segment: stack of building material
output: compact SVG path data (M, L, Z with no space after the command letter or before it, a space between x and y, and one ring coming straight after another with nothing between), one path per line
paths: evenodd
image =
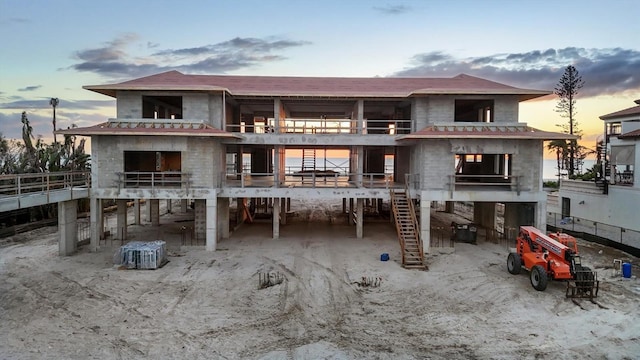
M166 241L156 240L158 241L144 242L134 241L120 247L118 251L114 254L114 264L124 266L129 269L156 269L162 266L168 261L166 255Z

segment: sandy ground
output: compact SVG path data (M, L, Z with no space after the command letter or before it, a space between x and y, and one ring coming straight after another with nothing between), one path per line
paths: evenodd
M128 228L131 240L169 238L170 262L159 270L118 270L111 261L120 241L108 242L95 254L82 247L76 256L58 258L56 227L41 229L9 239L0 250L0 359L135 359L139 358L206 359L524 359L550 358L567 359L637 359L640 352L640 280L622 278L612 270L613 258L638 259L609 248L580 242L584 262L597 270L601 283L597 305L583 299L575 303L565 297L565 283L553 282L544 293L533 290L526 275L511 276L506 269L507 248L480 240L478 245L458 243L453 253L434 252L428 256L429 271L404 270L399 263L399 248L394 228L387 220L366 223L364 239L355 239L355 229L326 215L340 207L307 204L309 211L297 211L291 223L281 228L281 240L267 239L271 229L267 221L240 227L219 244L219 251L208 253L197 247L180 247L180 228L189 214L166 215L161 220L166 226L162 232L148 224ZM278 273L286 279L279 285L258 289L258 273ZM379 261L382 252L390 253L390 262ZM360 286L363 277L379 286ZM446 217L451 215L434 212L434 216ZM447 225L451 218L437 220Z

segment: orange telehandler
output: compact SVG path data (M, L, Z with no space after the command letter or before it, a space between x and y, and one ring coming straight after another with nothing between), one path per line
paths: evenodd
M581 259L577 252L577 248L571 248L558 241L532 226L521 226L516 242L516 252L509 253L507 261L507 269L512 274L520 274L522 267L530 272L530 282L534 289L542 292L546 289L549 279L567 281L567 297L583 297L592 298L596 297L599 289L599 282L597 278L597 274L588 267L581 264Z

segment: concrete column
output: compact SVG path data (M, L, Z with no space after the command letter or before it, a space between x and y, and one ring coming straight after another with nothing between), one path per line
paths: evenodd
M181 211L182 213L186 213L188 210L188 200L186 199L181 199L180 205L181 207Z
M353 225L354 223L354 199L350 197L349 202L348 221L348 225Z
M159 199L150 199L149 201L150 213L150 219L152 226L159 226L160 224L160 214Z
M217 247L217 239L218 235L217 222L217 196L212 198L207 198L206 201L205 218L206 216L206 251L215 251Z
M547 217L546 210L547 206L546 201L543 200L536 203L535 207L536 221L535 226L539 229L546 232L547 226Z
M71 200L58 203L58 216L59 244L59 256L67 256L71 255L77 251L77 244L78 240L77 231L77 200Z
M90 251L95 252L98 250L100 240L103 236L104 220L103 216L102 199L91 197L90 202L90 212L91 230Z
M167 199L167 213L172 213L172 199Z
M362 187L364 168L364 150L363 146L356 146L357 156L357 181L358 187Z
M286 201L286 210L287 212L291 211L291 198L287 198Z
M518 222L518 203L505 203L504 218L504 231L505 235L508 235L510 229L516 229L515 232L516 234L520 225Z
M445 204L445 212L453 214L455 211L455 202L451 201L446 201Z
M356 237L360 239L361 238L363 237L364 211L363 213L364 203L364 199L360 198L357 199L356 212Z
M230 198L224 198L220 197L217 199L217 203L218 239L228 239L230 231L229 230L229 224L230 216L229 214Z
M152 209L151 211L152 205L152 200L150 199L146 199L145 212L145 217L146 221L151 223L152 221Z
M139 225L141 224L140 209L140 199L135 199L134 202L134 223L135 225Z
M420 204L420 238L422 242L423 250L424 253L429 253L430 243L430 210L431 202L421 199Z
M117 217L116 215L117 222L116 226L117 230L117 235L119 240L123 241L127 239L127 199L118 199L117 202Z
M286 198L281 198L280 201L280 221L281 225L286 225L287 221L287 213L286 211L287 207Z
M497 209L496 203L490 202L474 202L474 210L473 223L480 225L488 229L495 229L496 225Z
M206 209L206 204L205 200L201 199L195 199L194 220L194 232L197 242L206 238L207 234Z
M346 198L342 198L342 212L343 214L346 213L347 209L346 208Z
M362 134L363 132L364 111L364 101L362 100L358 100L356 106L356 110L357 130L357 134Z
M280 215L280 203L277 198L276 198L274 202L273 203L272 222L273 228L273 238L274 240L279 239L279 227L280 223L279 219Z

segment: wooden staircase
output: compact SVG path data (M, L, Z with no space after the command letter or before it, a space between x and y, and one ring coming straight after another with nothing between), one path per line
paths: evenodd
M402 259L402 266L405 268L426 270L427 268L424 262L424 254L420 237L420 232L415 210L412 202L407 195L407 190L392 190L390 194L391 198L392 210L395 222L401 249Z

